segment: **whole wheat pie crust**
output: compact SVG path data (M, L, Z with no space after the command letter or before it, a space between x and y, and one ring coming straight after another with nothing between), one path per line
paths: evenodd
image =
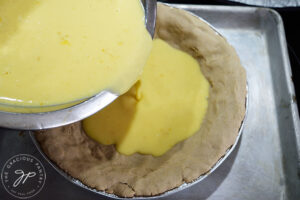
M155 157L148 155L135 154L130 156L121 155L115 149L113 145L109 146L101 145L87 137L82 128L80 122L67 126L36 133L36 137L46 155L68 174L92 188L123 197L146 196L158 195L181 185L185 182L190 182L209 171L212 167L226 152L234 144L245 114L246 80L246 74L235 51L224 38L219 35L203 21L185 11L160 4L158 10L156 36L166 41L174 47L182 50L190 54L200 63L202 71L210 83L210 93L208 110L204 121L199 131L190 138L177 144L163 156Z

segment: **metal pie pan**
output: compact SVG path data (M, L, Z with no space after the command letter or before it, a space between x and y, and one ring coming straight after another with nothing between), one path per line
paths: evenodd
M230 148L228 148L224 155L213 165L211 169L204 174L203 174L193 181L188 183L184 183L178 187L170 190L158 195L152 196L140 196L129 198L132 199L155 199L165 197L172 194L176 193L185 189L201 182L218 168L234 150L237 145L242 133L247 114L248 106L248 85L247 87L247 91L245 105L245 115L240 127L239 130L238 134L234 143ZM117 196L117 195L106 193L107 192L97 190L90 187L84 184L79 180L75 178L74 178L65 172L51 160L48 157L43 151L39 143L36 139L34 133L31 131L29 131L29 134L34 144L38 150L49 164L61 175L67 179L67 180L76 185L89 191L101 195L99 196L103 196L115 199L125 199L127 198ZM209 25L216 33L223 37L214 27L204 20L198 16L194 15L195 14L189 12L191 15L195 16ZM164 4L169 6L173 7L169 4ZM179 8L174 8L177 9Z

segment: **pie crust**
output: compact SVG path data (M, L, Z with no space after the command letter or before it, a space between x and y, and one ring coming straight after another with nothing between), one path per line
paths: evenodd
M163 39L171 45L188 53L198 60L202 71L210 83L210 93L208 110L200 130L190 138L177 144L163 156L155 157L148 155L134 154L130 156L121 155L115 149L113 145L107 146L101 145L87 137L81 127L81 122L66 126L36 133L36 137L46 155L68 174L92 188L123 197L146 196L158 195L175 188L186 182L191 182L210 170L235 142L245 114L246 86L246 73L233 47L229 45L227 41L204 22L195 16L183 10L167 6L162 4L158 4L158 9L156 37Z

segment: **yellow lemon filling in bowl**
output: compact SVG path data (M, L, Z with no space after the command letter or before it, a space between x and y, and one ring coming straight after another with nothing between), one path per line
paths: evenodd
M125 93L136 81L141 73L151 49L152 39L145 26L145 13L140 0L112 0L108 1L90 0L45 0L1 0L0 7L0 109L9 112L18 112L17 107L24 107L20 112L25 112L28 107L28 112L32 112L32 107L43 107L66 104L70 106L79 100L83 100L105 90L118 95ZM33 112L44 112L44 108Z

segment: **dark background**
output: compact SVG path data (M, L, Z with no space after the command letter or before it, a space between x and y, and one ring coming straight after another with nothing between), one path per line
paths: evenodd
M295 85L296 95L300 99L300 85L298 80L300 79L300 7L287 7L285 8L272 8L278 11L283 19L285 28L289 54L291 65L293 76L293 80ZM215 5L220 5L241 6L252 6L240 3L232 2L226 0L160 0L161 2L172 3L196 4ZM298 107L300 106L298 100Z

